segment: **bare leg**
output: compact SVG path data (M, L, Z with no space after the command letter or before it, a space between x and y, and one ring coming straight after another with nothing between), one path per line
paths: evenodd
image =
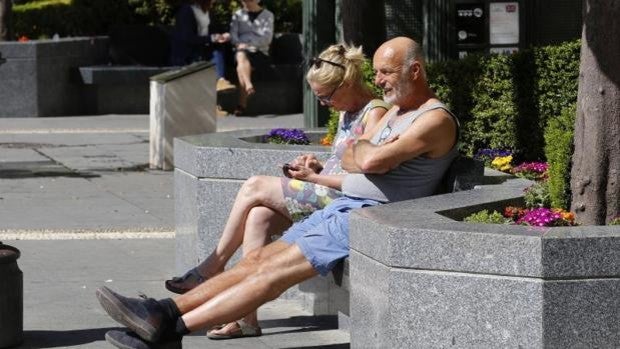
M290 226L290 220L284 217L275 211L265 207L259 206L251 209L246 220L245 232L243 240L243 252L245 257L252 251L268 244L271 240L269 235L279 234ZM235 322L232 322L220 329L211 331L216 334L226 335L237 330L239 325ZM257 313L254 310L242 319L251 326L258 327Z
M239 95L239 105L244 109L247 105L247 97L255 92L251 78L251 73L252 69L251 64L247 56L246 52L242 51L237 51L236 56L237 68L236 68L238 79L240 84Z
M279 248L278 252L266 258L260 256L260 249L252 252L248 257L248 261L258 262L246 267L245 278L231 284L232 278L228 278L229 271L215 278L204 283L198 288L201 292L192 292L174 299L183 314L183 320L190 331L213 326L225 322L233 321L253 311L263 304L278 297L284 291L294 285L318 274L305 258L297 245L288 245L283 242L276 242L268 246L275 245Z
M278 222L273 222L274 227L279 227L283 224L280 219L287 220L290 227L292 220L285 205L281 186L280 177L254 176L247 180L240 189L216 249L198 267L199 273L204 276L211 277L223 271L226 263L242 243L246 246L251 248L248 252L260 245L256 241L268 241L270 233L276 234L284 230L269 231L271 222L263 222L249 233L255 236L248 239L247 244L244 237L246 233L248 214L251 209L264 205L277 215Z

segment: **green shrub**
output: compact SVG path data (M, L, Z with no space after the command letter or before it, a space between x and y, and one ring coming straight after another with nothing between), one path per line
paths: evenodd
M620 225L620 217L615 217L617 218L613 218L608 224L609 225Z
M507 218L506 218L500 213L496 211L489 212L488 210L483 210L470 215L464 219L465 222L474 223L497 224L509 224L513 221Z
M537 182L533 185L529 187L525 190L524 196L525 206L528 208L551 208L551 203L549 191L549 186L547 181L543 181L541 182Z
M61 36L86 36L107 34L110 26L116 23L131 23L135 20L126 0L48 0L44 1L34 1L13 6L13 30L17 37L26 36L31 39L48 38L57 33Z
M564 109L557 118L550 118L545 133L545 154L549 167L549 192L551 203L551 207L562 208L568 211L571 198L570 183L571 161L571 155L573 152L573 142L574 126L576 111L576 106Z

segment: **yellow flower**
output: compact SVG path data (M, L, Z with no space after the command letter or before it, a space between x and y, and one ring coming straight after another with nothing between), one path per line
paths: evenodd
M512 168L511 163L512 159L512 155L508 155L510 156L499 157L495 157L492 162L491 164L492 168L502 171L508 171Z

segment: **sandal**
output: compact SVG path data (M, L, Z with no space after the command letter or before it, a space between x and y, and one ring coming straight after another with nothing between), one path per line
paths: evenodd
M197 266L187 272L181 277L174 277L171 279L165 281L165 288L172 292L179 294L183 294L191 290L207 280L208 278L202 276L199 272Z
M235 109L233 113L236 116L241 116L245 114L245 107L238 105Z
M207 336L209 339L220 340L237 338L248 337L254 337L261 336L262 334L261 328L257 326L256 327L248 324L248 323L241 319L230 323L214 327L214 328L207 332ZM222 329L227 326L234 324L238 327L231 332L225 334L219 334L214 332Z

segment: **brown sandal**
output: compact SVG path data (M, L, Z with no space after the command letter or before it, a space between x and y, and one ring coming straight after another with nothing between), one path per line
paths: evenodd
M242 319L230 323L214 327L214 328L207 332L207 336L209 339L220 340L247 337L254 337L261 336L262 332L260 327L250 325ZM229 325L230 324L235 324L238 328L226 334L218 334L213 332L220 330Z

